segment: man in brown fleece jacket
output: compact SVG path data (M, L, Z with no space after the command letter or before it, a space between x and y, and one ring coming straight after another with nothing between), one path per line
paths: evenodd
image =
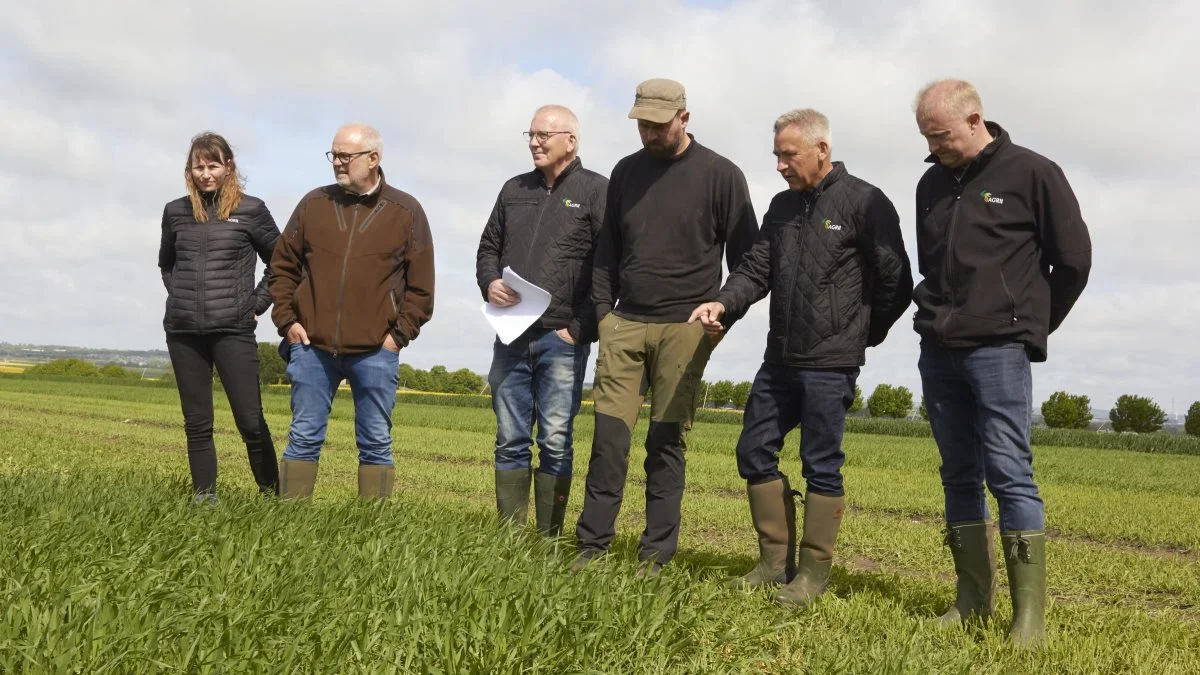
M270 291L274 305L272 319L286 341L281 347L288 363L293 417L281 467L280 494L286 498L311 497L334 392L343 378L349 382L355 406L355 426L359 460L359 497L384 499L390 495L394 479L391 445L391 415L398 387L398 351L415 338L433 313L434 255L428 223L420 204L410 195L387 184L381 168L382 139L378 131L364 124L347 124L338 131L326 156L332 164L337 183L313 190L299 202L278 242L272 257Z

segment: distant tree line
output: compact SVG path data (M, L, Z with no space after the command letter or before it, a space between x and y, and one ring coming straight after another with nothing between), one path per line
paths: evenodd
M487 394L487 383L483 377L465 368L452 371L439 364L425 371L402 362L399 367L400 387L417 391L460 394ZM861 387L856 386L849 412L854 415L866 407L872 417L903 419L918 415L927 421L928 414L923 397L914 413L912 392L905 387L881 383L864 402ZM1152 433L1161 430L1166 420L1165 412L1151 398L1127 394L1119 397L1108 414L1114 432ZM1041 406L1042 417L1048 427L1058 429L1088 429L1092 421L1090 397L1059 391L1052 394ZM115 364L98 365L78 358L66 358L39 364L26 370L25 374L35 376L60 376L140 380L140 374ZM745 408L752 382L720 380L714 382L702 381L702 392L698 397L704 407L717 408L728 407ZM287 384L286 365L274 343L260 343L258 347L260 382L264 385ZM1184 430L1188 435L1200 436L1200 400L1191 404L1185 418ZM161 379L174 382L174 371L169 367ZM592 389L585 389L583 399L592 399ZM219 386L219 378L214 371L214 386Z
M39 376L55 376L88 377L140 380L140 374L122 367L116 364L108 364L101 366L76 358L68 358L55 360L36 365L24 371L25 374Z

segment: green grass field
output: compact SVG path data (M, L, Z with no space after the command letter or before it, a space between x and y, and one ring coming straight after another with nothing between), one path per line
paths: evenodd
M344 393L336 401L315 501L305 505L256 498L241 444L221 395L217 420L221 502L216 508L189 506L182 418L174 389L132 385L47 382L0 374L0 672L606 672L939 672L1200 673L1200 457L1075 448L1037 448L1035 466L1047 504L1051 640L1038 652L1016 653L1003 643L1009 610L1003 590L995 624L982 629L937 629L927 621L952 601L952 566L940 536L941 497L935 448L929 439L850 435L845 439L848 504L830 595L805 615L774 606L766 595L723 590L720 582L753 566L756 546L732 452L738 426L698 423L691 436L680 554L657 580L636 580L634 547L642 525L642 449L635 448L615 552L576 577L567 574L573 547L501 532L492 514L491 410L399 402L395 412L396 498L383 506L356 503L352 405ZM579 512L592 420L582 415L577 422L577 479L567 526ZM266 395L266 415L281 453L288 428L287 392ZM784 471L800 476L794 437L788 441Z

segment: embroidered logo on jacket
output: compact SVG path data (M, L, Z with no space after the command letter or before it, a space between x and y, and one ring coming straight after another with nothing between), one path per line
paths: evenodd
M828 230L839 231L843 229L843 225L833 223L830 219L825 219L822 224L824 229Z
M581 203L575 202L570 199L563 199L563 204L568 208L582 208L583 206Z
M980 193L980 195L985 203L997 204L1000 205L1004 203L1004 199L998 196L994 196L993 194L985 190Z

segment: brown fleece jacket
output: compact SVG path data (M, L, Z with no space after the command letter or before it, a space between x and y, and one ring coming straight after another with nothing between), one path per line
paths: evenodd
M363 353L380 348L389 331L401 349L418 336L421 326L431 318L434 301L434 252L427 219L419 203L410 195L386 184L382 177L379 189L366 196L351 195L336 184L313 190L300 201L279 239L272 258L269 289L274 305L272 319L282 337L296 321L303 326L312 345L336 355Z

